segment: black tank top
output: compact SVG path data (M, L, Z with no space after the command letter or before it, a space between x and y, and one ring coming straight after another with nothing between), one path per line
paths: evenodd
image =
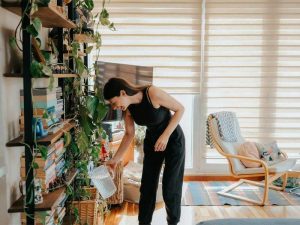
M143 90L143 97L141 102L137 104L131 104L128 108L134 121L139 125L143 126L147 126L146 134L144 142L144 148L151 149L152 151L154 144L155 146L156 141L159 137L164 131L168 125L171 118L171 113L169 109L165 107L161 106L158 108L154 108L151 101L149 97L148 91L149 87L148 87ZM171 135L169 139L169 143L178 143L182 146L184 146L184 134L179 124Z
M128 108L130 112L132 117L137 124L143 126L147 126L148 129L153 130L159 131L163 131L168 124L171 117L171 113L170 110L162 106L158 108L154 108L148 93L149 87L147 87L142 91L143 93L143 97L141 102L137 104L131 104Z

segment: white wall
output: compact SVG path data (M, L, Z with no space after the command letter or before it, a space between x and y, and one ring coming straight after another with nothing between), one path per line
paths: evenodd
M12 71L12 62L16 63L16 58L11 59L11 49L8 43L9 37L13 35L19 21L20 17L0 7L0 86L0 225L20 225L21 223L19 213L9 214L6 212L11 205L20 195L19 189L20 173L20 156L24 151L24 147L13 147L7 148L6 143L10 140L18 136L19 136L19 117L21 113L20 110L20 89L23 89L23 80L19 78L11 78L3 77L4 73ZM39 79L34 81L34 87L43 86L43 87L48 86L50 79ZM45 50L48 33L48 29L43 29L41 32L42 48ZM57 79L55 79L55 84L57 85ZM2 172L2 171L4 171L4 176Z
M24 150L23 147L15 148L7 148L5 145L7 141L18 136L19 131L18 118L20 114L19 99L19 90L22 89L22 79L14 78L7 78L3 77L3 73L10 71L10 49L8 43L8 38L12 35L20 17L17 16L0 7L0 30L1 28L0 35L0 168L4 169L5 173L0 179L0 224L7 225L20 225L20 214L8 214L7 211L13 201L16 200L19 195L18 183L20 179L19 173L20 169L20 156Z

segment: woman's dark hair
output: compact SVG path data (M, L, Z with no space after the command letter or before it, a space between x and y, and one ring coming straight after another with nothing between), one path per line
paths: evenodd
M131 96L134 95L140 91L141 91L148 87L149 86L137 86L133 84L132 84L125 80L121 78L112 78L108 80L108 81L104 86L103 91L103 95L106 100L112 99L113 97L120 96L120 91L123 90L125 91L127 95Z

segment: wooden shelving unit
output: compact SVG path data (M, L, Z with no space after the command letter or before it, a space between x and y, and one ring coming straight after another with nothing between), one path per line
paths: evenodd
M58 204L59 203L58 201L59 199L65 191L65 188L61 188L53 192L46 194L43 195L43 203L35 205L35 211L46 211L54 209ZM11 213L24 212L24 199L22 195L15 203L14 201L13 205L8 209L8 213Z
M59 202L58 201L65 191L65 187L63 187L51 192L43 195L43 203L35 205L35 210L38 211L44 211L51 210L57 206ZM24 200L23 196L18 199L18 200L14 202L10 208L8 209L8 213L11 213L24 212ZM68 172L66 182L67 185L70 185L75 178L78 173L78 169L73 168Z
M53 77L56 78L73 78L78 77L78 74L73 74L69 73L71 74L53 74ZM12 78L23 78L23 74L19 73L6 73L2 75L5 77ZM47 76L43 76L45 77L41 77L44 78L50 78Z
M50 145L54 143L60 138L61 138L65 131L68 131L72 129L75 125L74 121L69 123L66 123L63 128L62 128L58 131L52 134L47 135L47 136L37 140L37 143L41 145ZM24 140L22 135L10 141L5 145L8 147L13 147L24 146Z
M70 28L74 28L76 27L75 23L74 23L62 14L59 10L56 5L49 3L48 7L39 7L38 11L33 14L32 17L33 18L37 17L41 19L42 23L42 26L48 28L57 27ZM2 7L15 14L21 16L21 9L20 4L16 3L7 3L3 2Z
M26 213L26 224L29 225L35 224L35 220L34 211L45 211L54 210L62 201L66 195L66 185L71 185L73 181L76 177L79 171L74 168L69 170L64 176L65 180L57 183L58 188L49 193L43 194L43 202L35 205L33 199L34 189L30 187L34 180L34 175L32 167L33 157L33 150L35 146L33 130L32 126L33 122L33 118L32 83L32 78L30 67L33 57L33 51L32 46L35 40L26 30L33 18L38 18L42 21L42 26L46 28L57 28L57 48L59 52L58 59L58 63L64 63L63 52L63 28L67 28L73 41L73 32L72 28L76 28L75 23L71 20L75 21L75 2L71 1L68 5L68 16L63 12L64 6L62 0L57 0L57 5L51 2L45 7L38 7L38 10L31 15L29 10L32 2L28 0L22 0L21 3L12 3L2 2L1 6L11 12L22 17L21 23L22 33L22 44L23 64L22 73L6 73L2 76L9 78L19 78L23 79L24 104L24 134L8 142L5 146L10 147L23 146L25 150L25 166L26 178L26 191L27 195L23 196L16 200L8 210L9 213L16 213L21 212ZM61 128L57 131L37 140L37 144L48 146L56 142L63 136L65 132L69 131L76 126L75 122L70 120L66 120ZM69 74L53 74L53 78L77 78L78 74L67 73ZM71 58L69 62L70 71L74 71L74 65ZM64 79L58 79L58 83L60 87L64 88ZM40 78L49 78L47 75ZM85 52L79 52L84 56ZM68 95L65 99L71 99ZM39 62L43 61L37 57Z

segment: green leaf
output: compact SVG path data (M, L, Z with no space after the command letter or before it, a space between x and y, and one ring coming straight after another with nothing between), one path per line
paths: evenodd
M75 58L76 67L77 71L80 76L82 75L85 69L85 67L84 63L81 58Z
M108 111L108 107L103 103L99 103L97 107L97 121L100 122L104 119Z
M16 49L17 47L16 38L14 37L10 37L9 40L9 44L12 49Z
M34 169L38 169L39 167L39 165L35 162L33 162L32 167Z
M92 117L93 119L95 114L98 104L98 102L99 102L97 97L89 96L87 98L87 109Z
M70 146L71 152L74 156L78 156L80 153L80 151L78 147L74 141L71 141L71 142Z
M84 5L83 3L84 8L85 8L90 11L94 8L94 4L93 0L84 0Z
M30 70L32 77L38 78L43 76L43 71L42 73L43 65L38 62L35 60L33 60L30 67Z
M109 14L107 10L104 8L103 8L100 15L101 18L109 18Z
M48 5L50 1L51 0L35 0L36 4L39 6L48 6Z
M84 131L87 136L90 136L92 132L95 128L95 127L92 120L88 115L88 112L86 108L82 106L80 106L79 109L80 118L79 119L80 124Z
M28 25L26 29L26 31L34 37L37 37L38 36L38 32L34 27L32 24L30 25Z
M28 27L27 25L26 31L34 37L37 37L38 36L42 25L41 21L37 16Z
M46 160L47 158L48 152L48 148L46 146L38 145L37 147L38 149L41 154L43 160Z
M90 46L86 48L85 52L88 54L90 54L93 48L93 46Z
M86 134L86 133L82 131L82 132L79 133L77 139L77 145L81 153L85 153L86 152L88 147L89 147L89 139Z
M77 57L78 53L78 48L79 50L80 46L78 42L74 42L71 44L72 50L72 55L73 57Z
M69 133L71 132L65 132L64 135L64 147L68 147L70 145L72 138L71 134Z
M79 222L79 212L78 208L75 207L73 211L76 222Z
M38 33L39 32L40 32L42 25L42 24L41 20L37 17L35 17L32 22L32 24Z
M49 51L41 50L41 52L45 59L48 65L49 63L50 65L51 53L47 52Z
M43 112L43 114L42 118L47 119L49 118L49 116L46 110Z
M52 75L52 71L50 67L42 64L42 70L43 74L47 76L51 76Z
M53 41L54 40L51 40L51 44L52 50L55 56L58 57L59 53Z
M36 3L32 3L30 14L32 15L36 12L38 11L38 5Z
M116 31L116 29L114 25L114 23L110 23L108 27L110 30L115 31Z
M102 139L106 139L107 138L107 134L105 130L101 130L103 131L101 133Z

